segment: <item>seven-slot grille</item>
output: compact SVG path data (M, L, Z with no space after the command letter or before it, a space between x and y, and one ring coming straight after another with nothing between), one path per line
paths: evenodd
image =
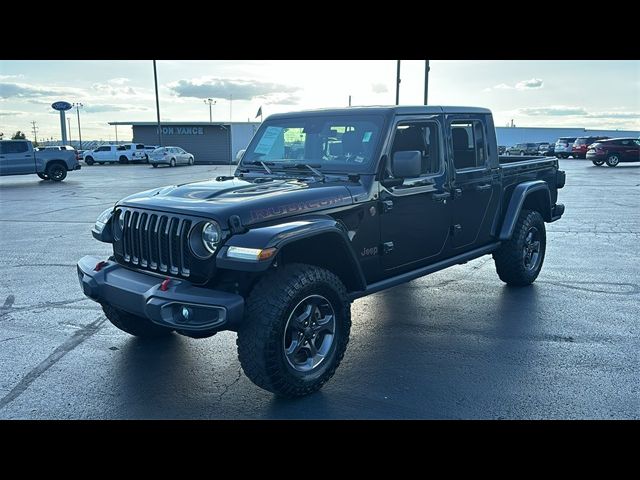
M125 263L158 272L189 277L191 256L188 243L188 234L192 224L192 220L165 214L125 209L121 209L118 215L124 215L124 221L122 231L119 236L122 247L122 257ZM116 223L120 220L116 217Z

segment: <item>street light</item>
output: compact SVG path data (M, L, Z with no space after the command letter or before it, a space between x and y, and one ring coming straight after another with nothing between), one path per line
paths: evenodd
M80 121L79 108L81 108L85 105L79 102L73 104L73 107L75 107L77 111L78 126L79 134L79 150L82 150L82 146L81 129Z
M217 102L211 98L208 98L204 100L204 103L209 105L210 121L211 124L212 122L212 105L215 105Z
M69 145L71 145L71 131L70 118L68 117L66 117L68 129L69 141Z

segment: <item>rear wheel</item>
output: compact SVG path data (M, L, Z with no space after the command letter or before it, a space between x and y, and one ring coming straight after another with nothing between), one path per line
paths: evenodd
M61 181L65 179L67 175L67 171L66 166L59 163L55 163L48 166L46 172L46 176L50 179L57 182Z
M501 280L510 285L524 286L533 283L541 270L546 250L546 233L544 221L539 212L530 210L522 210L519 216L511 239L503 243L499 249L493 255L497 272Z
M94 164L94 159L92 157L88 156L89 157L85 157L84 160L86 164L86 165L90 166ZM102 161L101 165L103 163Z
M239 360L247 377L258 386L279 395L291 397L303 396L317 391L333 376L346 350L351 325L350 306L345 287L337 276L326 270L315 266L302 264L291 264L264 276L253 289L247 300L245 321L238 331L237 343Z
M125 156L120 156L119 161L119 163L124 164L130 163L127 157Z
M615 154L611 154L607 157L606 162L609 167L615 167L619 164L620 160L620 159L619 155L614 153Z
M176 161L173 157L170 161L169 166L171 167L175 167L176 165Z
M158 164L156 163L154 163L152 164L153 168L157 168L158 166Z
M146 338L167 336L174 331L169 328L160 326L145 318L134 315L115 308L108 305L102 305L104 313L111 323L119 329L125 332L135 336Z
M37 173L37 175L40 179L45 180L49 180L49 177L45 174L41 173Z
M604 164L604 160L592 160L592 163L596 166L602 166Z

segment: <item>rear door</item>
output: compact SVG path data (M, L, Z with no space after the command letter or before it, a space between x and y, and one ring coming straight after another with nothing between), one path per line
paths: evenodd
M489 137L486 127L485 115L447 115L447 127L450 133L454 175L452 186L452 210L453 217L451 231L452 235L453 253L457 254L490 243L491 239L491 222L493 217L490 213L498 207L501 185L499 168L490 165L487 141Z
M29 148L27 141L0 141L0 175L7 175L35 173L35 159L34 154Z

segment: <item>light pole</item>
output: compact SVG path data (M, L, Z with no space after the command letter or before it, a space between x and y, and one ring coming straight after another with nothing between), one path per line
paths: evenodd
M208 98L204 100L204 103L209 105L210 123L212 123L212 105L215 105L217 102L211 98Z
M424 96L424 105L428 105L428 91L429 73L430 69L429 60L425 60L425 75Z
M78 126L79 134L79 149L82 150L82 146L81 129L79 109L83 107L83 104L78 102L73 104L73 107L75 107L77 111Z
M233 99L232 94L230 94L230 122L232 122L232 101Z
M397 66L396 87L396 95L395 104L399 106L399 101L400 81L401 83L400 75L400 71L401 61L397 59Z
M163 146L162 137L162 133L160 116L159 99L158 88L157 77L156 60L153 60L154 77L155 89L157 116L158 132L159 146L161 147Z

